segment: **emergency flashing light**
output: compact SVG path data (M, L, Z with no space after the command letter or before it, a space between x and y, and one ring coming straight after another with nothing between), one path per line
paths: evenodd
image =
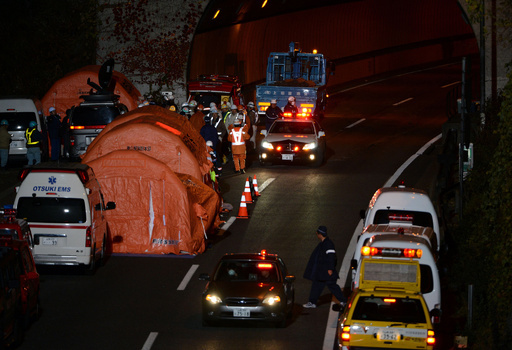
M256 266L260 269L271 269L273 267L272 264L268 263L260 263Z
M390 213L389 212L388 217L389 221L401 221L412 222L414 218L413 215L408 214Z
M299 151L299 146L295 146L293 149L294 153L295 152Z
M264 256L268 253L267 252L264 248L262 251L261 249L260 255Z
M384 302L389 303L395 303L396 301L396 299L392 298L384 298Z
M104 129L106 125L97 125L79 126L73 126L73 125L69 127L71 128L69 129L73 130L77 130L90 129Z
M282 149L282 146L277 146L276 150L279 151L283 150Z
M421 258L422 254L422 249L412 249L390 248L381 248L366 246L361 247L361 255L368 257L379 256L386 257L396 257L417 258Z

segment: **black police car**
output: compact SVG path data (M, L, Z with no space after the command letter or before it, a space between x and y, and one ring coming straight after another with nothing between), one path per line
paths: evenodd
M265 250L260 253L246 254L226 254L219 261L211 278L208 274L200 274L200 279L209 281L202 296L202 319L205 326L217 321L235 320L250 321L262 321L271 322L280 327L286 327L287 319L291 317L294 303L294 286L295 276L289 275L283 260L277 254L267 254Z

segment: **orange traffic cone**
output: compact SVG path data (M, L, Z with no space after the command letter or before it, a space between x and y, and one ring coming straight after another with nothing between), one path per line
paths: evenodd
M242 219L248 219L249 217L246 204L244 201L244 195L242 195L240 205L238 214L237 218Z
M253 198L252 200L251 192L249 184L249 178L246 179L245 187L243 195L245 196L245 203L253 203Z
M259 189L258 191L258 186L256 176L255 174L252 182L252 183L254 191L255 195L254 193L255 197L256 197L260 196Z

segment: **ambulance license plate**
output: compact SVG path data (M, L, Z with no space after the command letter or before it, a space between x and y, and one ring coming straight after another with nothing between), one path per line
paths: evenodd
M45 245L57 245L57 238L49 237L42 237L42 244Z
M233 316L236 317L250 317L250 310L245 308L236 308L234 309L233 310Z
M399 340L400 334L396 330L386 329L382 329L377 332L377 339L383 341L387 341L392 340L390 341L395 341Z
M282 160L288 160L292 161L293 159L293 154L282 154Z

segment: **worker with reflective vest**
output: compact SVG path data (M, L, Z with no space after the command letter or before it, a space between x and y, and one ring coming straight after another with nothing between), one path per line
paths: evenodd
M33 165L41 163L41 153L40 144L42 139L42 135L38 129L37 131L37 123L34 121L30 121L29 126L25 132L26 143L27 149L27 155L28 165Z
M234 124L229 133L228 139L231 143L231 147L232 151L233 159L235 166L235 173L240 173L244 174L245 172L246 146L245 141L249 139L248 127L246 124L243 128L241 125L241 119L237 117L234 121Z

